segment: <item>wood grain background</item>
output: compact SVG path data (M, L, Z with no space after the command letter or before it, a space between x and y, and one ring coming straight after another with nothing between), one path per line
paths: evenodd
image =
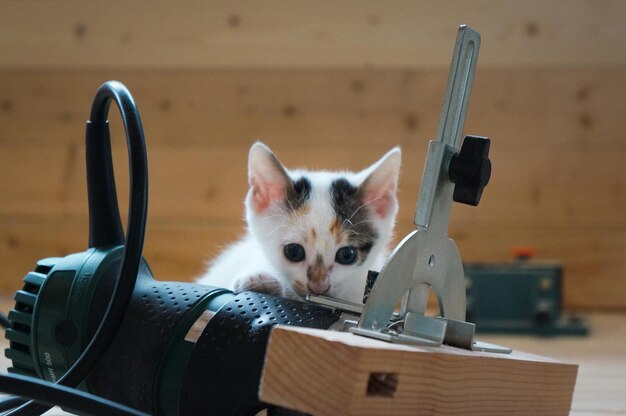
M106 80L117 79L129 86L140 109L147 138L150 181L149 219L145 255L158 279L190 280L201 273L208 260L242 232L242 202L246 189L246 157L250 144L259 139L267 143L287 166L338 169L361 169L395 145L403 146L403 166L400 188L401 209L397 229L399 238L410 231L428 140L435 134L457 25L467 22L481 32L483 40L465 132L492 137L493 177L479 208L455 206L450 231L465 261L498 261L511 259L510 249L517 246L536 246L539 259L563 262L565 269L565 303L568 307L626 309L626 180L624 176L626 141L622 136L626 109L626 1L344 1L336 2L292 1L102 2L0 1L0 263L0 292L14 291L38 258L65 255L85 248L87 235L84 153L84 126L95 90ZM124 137L116 113L111 120L122 211L127 205L127 172Z

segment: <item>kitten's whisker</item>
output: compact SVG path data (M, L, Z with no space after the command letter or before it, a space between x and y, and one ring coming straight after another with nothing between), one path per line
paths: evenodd
M357 237L361 237L359 236L363 235L367 238L374 238L370 234L356 231L356 230L352 228L354 227L361 224L371 222L376 222L373 220L365 220L355 224L351 224L351 226L349 227L344 227L343 232L345 233L349 233L354 236Z
M345 228L344 232L349 233L353 234L352 235L358 236L362 233L360 233L352 229L348 229L350 228L346 229Z
M266 216L261 219L264 220L270 220L270 219L278 217L282 219L289 219L288 216L287 216L283 214L276 214L274 215Z
M353 227L354 227L361 224L368 223L372 223L376 221L374 220L364 220L362 221L361 221L357 223L353 224L352 222L351 225Z
M289 205L289 208L294 212L296 212L297 211L295 207L293 205L291 201L287 198L286 200Z
M285 225L281 225L283 224L279 225L272 230L272 231L268 233L268 236L271 235L278 230L282 228L285 228Z
M378 197L367 202L358 207L348 219L349 220L350 220L357 214L360 209L366 206L371 204L379 199L383 198L382 197Z

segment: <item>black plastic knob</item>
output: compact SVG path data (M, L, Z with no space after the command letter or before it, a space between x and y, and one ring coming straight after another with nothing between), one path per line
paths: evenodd
M489 158L490 139L485 137L473 136L466 136L464 140L459 153L454 155L451 160L448 171L449 178L455 185L453 200L457 202L475 206L479 204L482 193L485 187L488 183L491 175L491 162Z

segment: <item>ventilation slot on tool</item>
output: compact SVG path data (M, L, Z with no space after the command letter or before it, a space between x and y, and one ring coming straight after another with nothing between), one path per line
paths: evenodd
M53 265L49 262L41 261L37 266L34 272L28 273L23 280L24 284L23 288L17 292L14 298L15 302L15 307L8 313L8 318L11 322L11 327L5 331L5 336L9 343L9 347L5 351L5 356L12 361L12 366L7 369L9 373L19 374L29 376L37 377L35 362L32 355L31 334L33 310L41 287Z

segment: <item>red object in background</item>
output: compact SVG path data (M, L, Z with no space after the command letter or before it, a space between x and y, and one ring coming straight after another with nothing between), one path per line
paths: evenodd
M536 248L531 246L522 246L518 247L512 247L511 252L514 257L515 258L519 260L527 260L535 257L536 253Z

